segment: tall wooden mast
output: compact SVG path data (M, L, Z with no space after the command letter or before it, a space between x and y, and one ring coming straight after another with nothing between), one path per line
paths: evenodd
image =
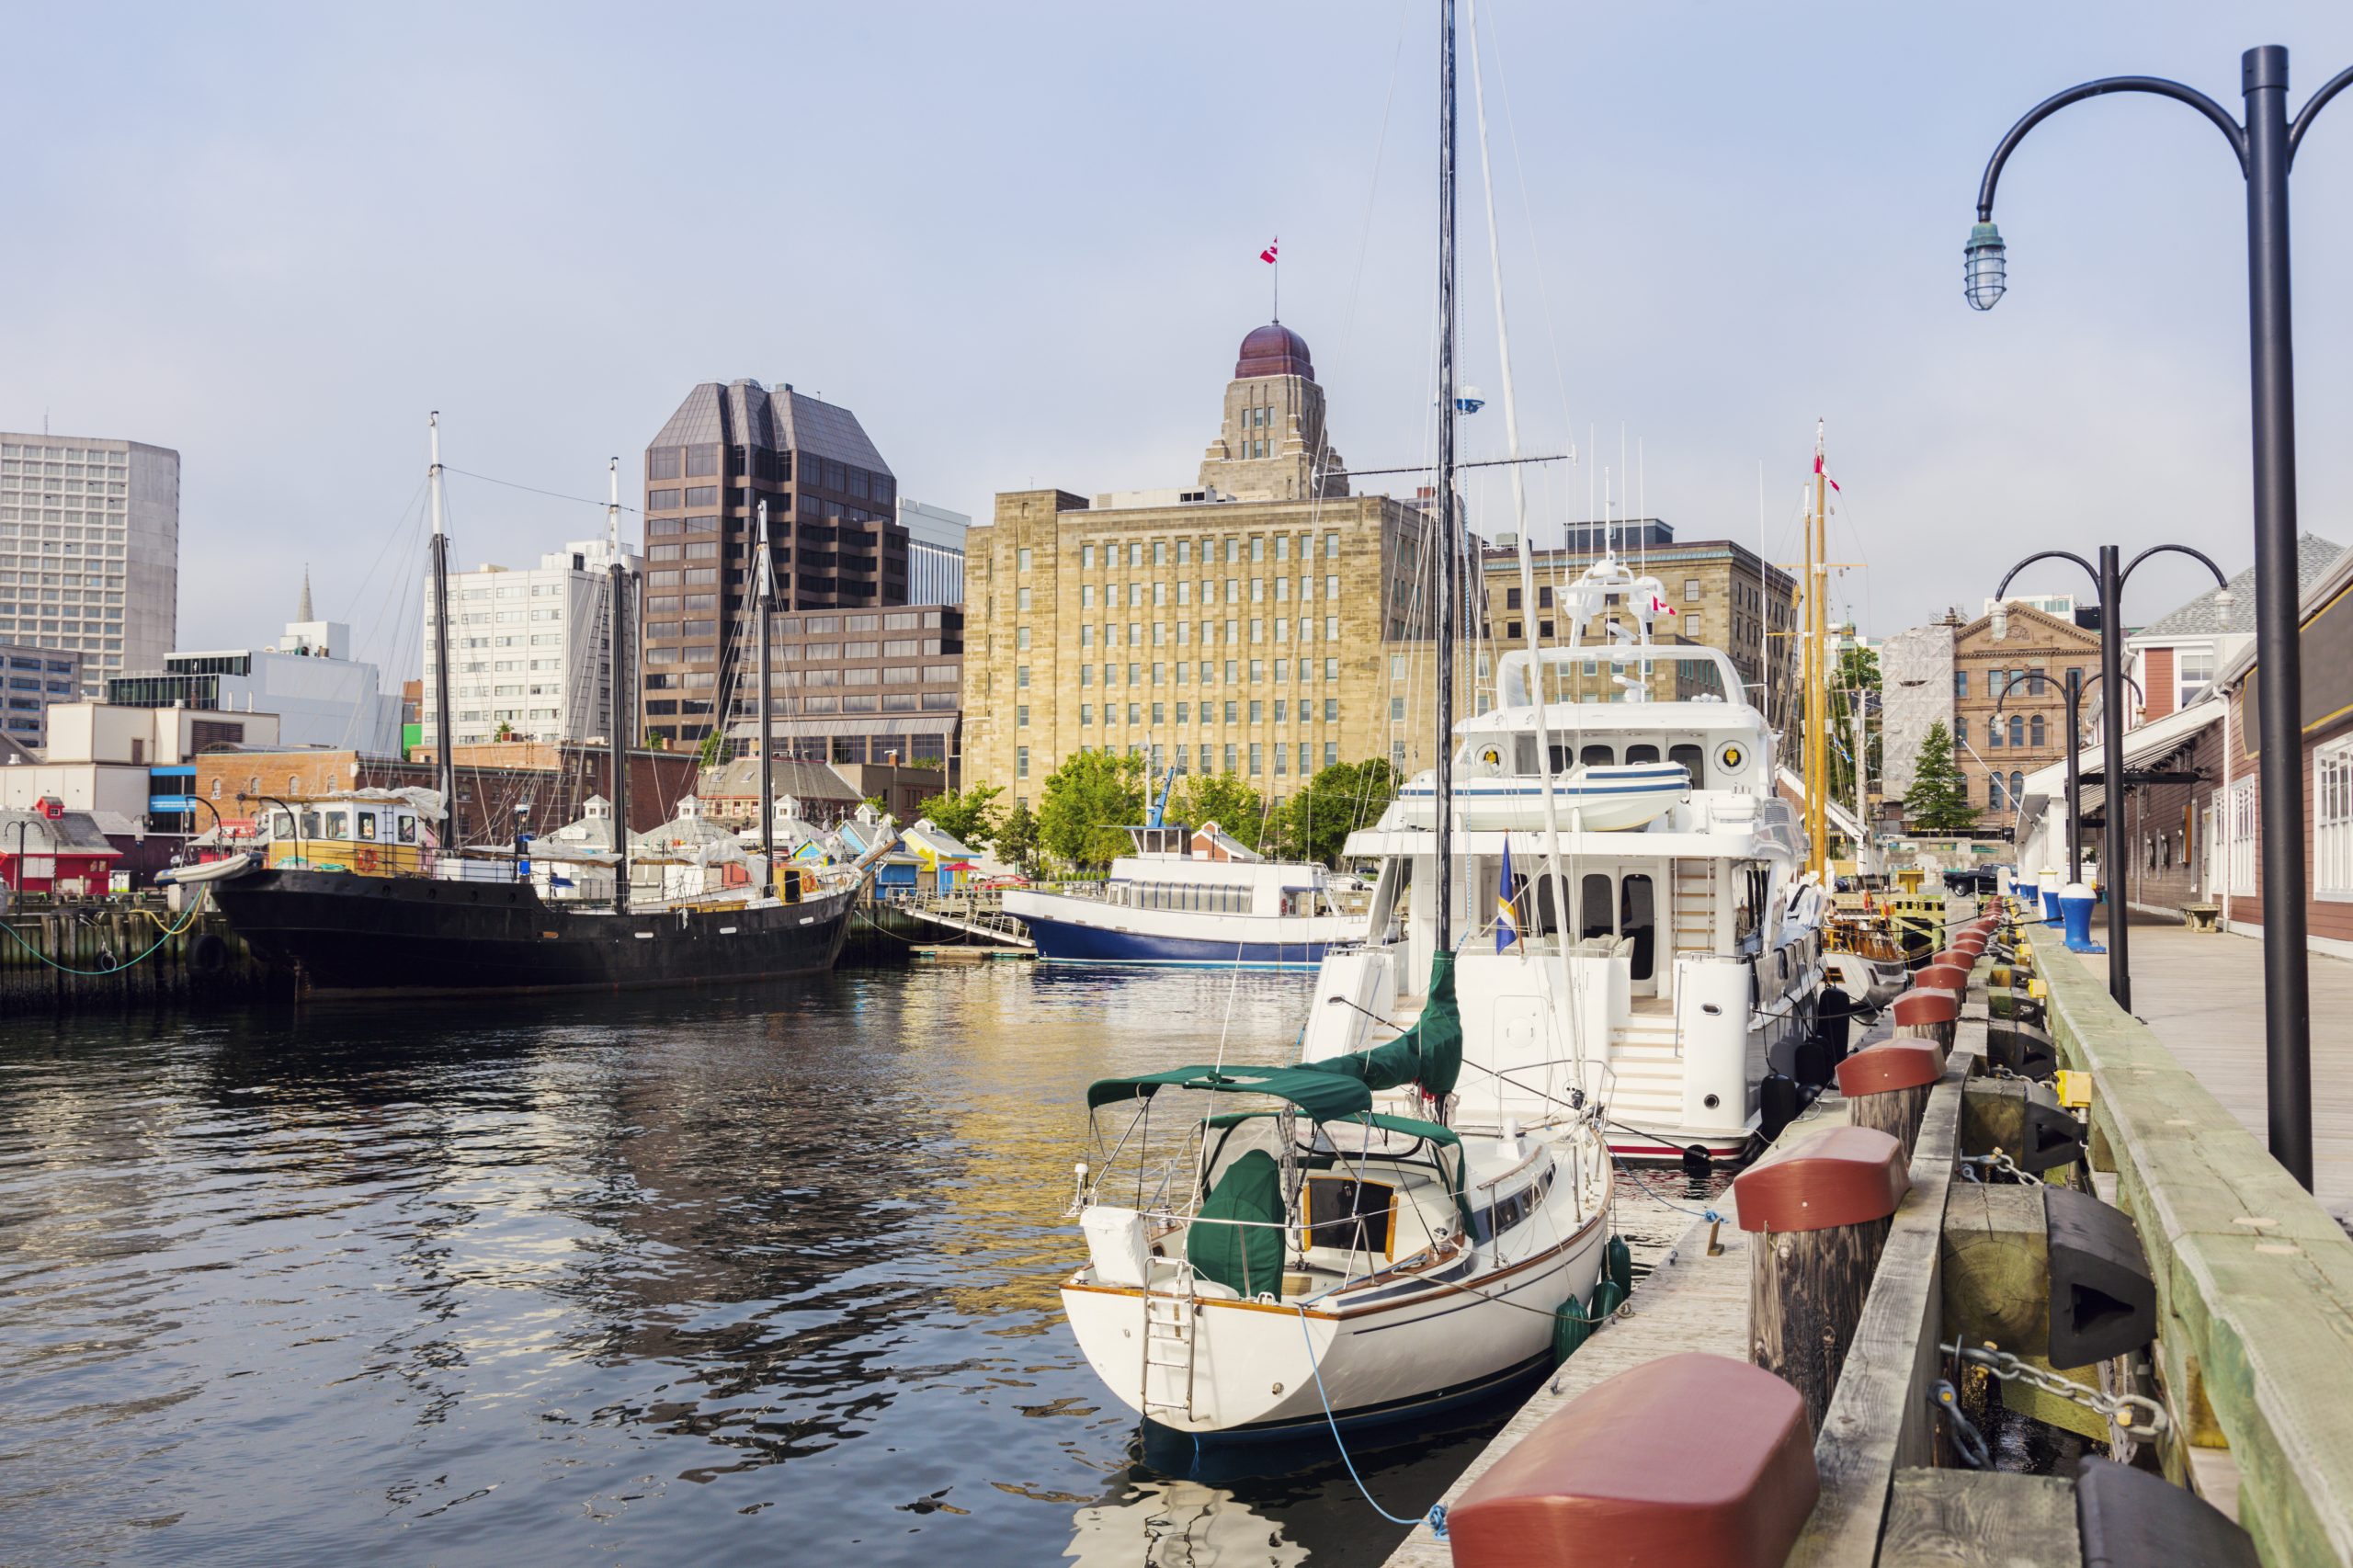
M1814 466L1813 506L1806 534L1804 592L1806 606L1804 638L1805 658L1805 782L1809 869L1818 877L1826 875L1827 853L1828 740L1826 580L1826 472L1823 425L1818 420Z

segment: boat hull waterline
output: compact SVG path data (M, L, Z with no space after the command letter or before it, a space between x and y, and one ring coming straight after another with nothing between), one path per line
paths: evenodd
M1459 1286L1409 1280L1404 1297L1355 1308L1154 1294L1155 1301L1190 1302L1195 1346L1189 1392L1177 1389L1171 1375L1147 1402L1142 1378L1167 1370L1158 1362L1144 1370L1146 1293L1141 1289L1094 1284L1083 1276L1065 1281L1061 1292L1066 1315L1093 1368L1118 1398L1155 1425L1204 1444L1277 1440L1337 1423L1343 1431L1419 1416L1506 1387L1552 1353L1552 1304L1569 1294L1589 1301L1602 1266L1606 1224L1597 1216L1564 1242L1506 1268L1472 1271ZM1466 1365L1465 1346L1477 1346L1476 1365Z
M799 903L749 907L678 907L621 914L549 903L529 885L361 877L340 872L272 869L210 884L211 894L237 932L267 963L298 971L307 990L347 994L409 994L633 988L789 977L831 970L846 937L853 893L845 890Z

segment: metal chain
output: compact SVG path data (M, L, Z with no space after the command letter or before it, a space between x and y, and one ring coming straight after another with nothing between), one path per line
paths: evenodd
M2020 1184L2038 1187L2045 1185L2041 1178L2018 1167L2007 1153L1998 1151L1987 1155L1961 1158L1958 1163L1964 1167L1984 1166L1995 1172L2009 1176Z
M1989 1346L1982 1348L1956 1344L1939 1346L1939 1350L1984 1368L2001 1381L2024 1381L2041 1391L2082 1404L2130 1432L2154 1436L2165 1431L2169 1422L2162 1406L2152 1398L2135 1393L2111 1395L2021 1360L2018 1356Z

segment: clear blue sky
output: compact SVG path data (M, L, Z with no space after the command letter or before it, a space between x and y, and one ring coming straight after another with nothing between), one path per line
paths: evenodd
M1085 492L1189 481L1241 335L1267 313L1263 244L1282 236L1284 315L1312 344L1341 451L1358 469L1419 461L1429 380L1435 1L1230 5L120 7L8 5L9 242L0 247L0 426L131 437L184 453L181 644L233 646L274 637L308 562L323 614L377 623L392 565L375 566L421 475L425 410L442 409L452 465L592 495L616 452L631 496L641 448L697 380L788 380L855 408L913 496L985 516L993 491L1051 483ZM2295 100L2353 58L2353 10L2340 5L1563 6L1489 0L1489 83L1527 447L1641 439L1646 506L1689 537L1756 538L1759 460L1779 555L1819 415L1847 500L1833 554L1870 562L1840 593L1881 633L1984 597L2008 561L2042 546L2197 542L2234 570L2250 561L2243 187L2222 140L2186 108L2149 98L2079 105L2037 132L2010 167L1997 215L2011 246L2012 294L1987 317L1962 305L1960 256L1984 160L2006 125L2050 90L2123 71L2179 76L2235 108L2239 51L2276 40L2294 51ZM2349 271L2353 273L2353 100L2318 120L2294 184L2304 526L2353 544ZM511 563L602 526L597 511L453 480L457 559ZM1464 191L1466 374L1498 392L1476 182ZM1540 531L1584 510L1588 471L1549 470L1533 491ZM2169 565L2135 580L2127 617L2151 619L2196 586ZM1495 403L1465 430L1473 456L1501 446ZM1500 484L1480 485L1481 526L1507 527Z

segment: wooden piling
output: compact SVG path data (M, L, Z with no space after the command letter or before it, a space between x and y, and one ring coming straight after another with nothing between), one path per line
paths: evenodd
M1916 1145L1928 1098L1943 1072L1947 1052L1932 1040L1889 1040L1849 1056L1838 1065L1836 1077L1853 1125L1886 1133L1899 1144L1906 1163Z
M1949 1051L1956 1039L1960 1011L1960 997L1949 991L1915 989L1897 996L1891 1005L1894 1020L1893 1036L1899 1040L1921 1040L1934 1042L1940 1051Z
M1753 1246L1749 1312L1752 1361L1792 1385L1803 1403L1809 1434L1819 1432L1877 1267L1892 1216L1908 1187L1907 1157L1897 1139L1875 1128L1849 1127L1831 1130L1779 1156L1769 1157L1735 1179L1742 1228L1763 1234Z

